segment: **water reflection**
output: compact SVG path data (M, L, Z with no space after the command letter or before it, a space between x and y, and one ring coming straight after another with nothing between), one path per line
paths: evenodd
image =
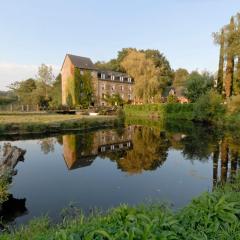
M238 139L233 137L227 133L225 134L219 134L212 129L196 125L191 128L178 128L177 130L168 126L167 130L162 130L155 127L132 125L119 130L107 130L78 135L74 134L62 136L64 158L67 166L70 170L79 168L89 166L93 163L97 156L116 162L117 168L124 172L131 174L139 174L145 171L152 171L162 166L167 159L169 149L180 150L185 159L189 160L193 163L196 160L203 162L213 161L213 183L214 187L218 183L223 183L233 179L237 172L239 161L239 151L240 145Z
M12 194L10 194L7 201L1 204L0 211L0 215L1 219L0 228L4 228L4 226L15 221L16 218L21 217L29 213L26 207L26 199L18 199L14 198Z

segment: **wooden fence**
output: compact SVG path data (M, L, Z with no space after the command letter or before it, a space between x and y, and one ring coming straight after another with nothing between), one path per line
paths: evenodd
M47 109L41 108L37 105L23 105L9 104L7 105L0 105L0 112L37 112L42 111Z

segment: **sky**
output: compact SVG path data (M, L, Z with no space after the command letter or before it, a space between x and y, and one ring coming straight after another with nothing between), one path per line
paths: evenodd
M208 70L214 73L217 69L219 49L213 42L212 33L218 31L221 27L229 22L231 16L240 11L240 0L40 0L0 0L0 90L5 90L13 81L19 81L36 76L38 67L43 63L51 65L56 76L59 72L66 53L89 57L94 61L101 60L108 60L116 57L119 50L126 47L134 47L138 49L157 49L167 57L173 69L184 68L190 70Z

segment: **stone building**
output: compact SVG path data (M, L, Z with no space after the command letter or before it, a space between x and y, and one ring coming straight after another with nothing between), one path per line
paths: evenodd
M74 73L75 69L79 70L81 75L86 71L90 71L92 77L93 97L92 105L97 106L104 106L108 104L103 100L107 95L111 96L115 94L119 94L124 101L132 102L134 98L133 93L133 88L134 80L128 75L124 73L96 69L90 58L78 56L67 54L64 60L61 71L62 77L62 104L65 105L67 104L67 99L70 95L74 99L75 92L80 90L75 88L70 88L71 81L73 81L74 77ZM77 104L74 100L72 104Z

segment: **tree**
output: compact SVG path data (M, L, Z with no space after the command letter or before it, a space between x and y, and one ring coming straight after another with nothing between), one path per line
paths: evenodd
M223 92L223 86L224 70L224 41L225 43L224 34L224 30L223 28L221 33L220 40L220 49L219 64L217 80L217 90L219 94L222 94Z
M139 51L145 53L147 59L151 59L153 62L155 66L159 71L158 72L159 75L158 76L160 84L164 87L167 85L170 85L173 79L173 72L170 66L170 64L169 62L164 55L157 50L148 49L146 50L141 50Z
M17 97L19 102L22 104L35 104L35 102L33 98L33 93L36 89L37 87L36 82L34 79L30 78L29 79L22 81L15 82L9 86L9 87Z
M211 121L220 119L223 115L225 111L225 108L223 104L222 103L222 96L217 93L213 90L211 90L206 93L206 94L200 96L200 98L199 98L194 106L194 111L195 119L207 121Z
M57 107L61 105L62 101L62 83L61 74L59 74L56 78L54 82L53 83L52 87L50 91L50 95L51 99L50 105L53 107Z
M232 47L233 39L234 39L233 36L234 29L235 29L234 19L232 16L230 23L228 27L228 31L227 44L228 45L227 56L226 74L225 79L225 93L227 98L230 98L228 97L232 96L233 88L233 83L234 65L234 56Z
M44 64L43 64L38 68L38 72L37 79L39 82L39 86L40 84L43 86L40 86L44 89L45 93L45 97L47 100L48 96L48 93L51 85L52 85L54 78L53 71L51 66L48 66Z
M186 84L187 79L189 75L189 73L186 69L180 68L176 70L174 74L173 86L176 87L184 87Z
M133 77L135 82L133 92L134 90L134 94L137 98L142 99L144 103L148 103L152 101L154 97L158 94L160 94L160 87L161 89L160 83L158 77L158 73L159 69L155 67L154 63L153 63L152 59L146 57L145 53L134 50L130 50L127 56L125 56L121 64L121 65L126 71L129 75Z
M210 89L213 87L213 76L210 74L206 72L202 74L201 74L196 71L193 71L189 76L187 80L185 95L191 102L196 102L198 98L204 94Z

